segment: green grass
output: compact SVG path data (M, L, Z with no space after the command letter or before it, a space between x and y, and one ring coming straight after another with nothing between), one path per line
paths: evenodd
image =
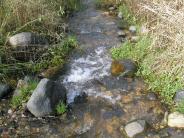
M11 104L12 107L14 108L21 107L22 103L24 103L28 101L33 91L34 90L36 89L38 82L39 81L33 80L31 81L29 81L27 86L25 86L19 89L19 91L18 95L12 97Z
M123 43L121 47L117 48L115 48L111 49L112 57L116 59L132 59L138 62L140 62L144 57L146 55L151 42L151 39L148 37L143 37L139 39L139 40L136 44L130 43L132 42L127 41L124 43Z
M60 114L64 114L67 110L67 108L66 104L65 104L62 102L60 102L56 107L57 114L62 115Z
M76 42L75 38L66 38L64 27L65 22L66 24L66 19L70 13L80 9L81 7L81 0L38 0L40 1L34 0L30 1L14 0L1 0L0 5L0 58L2 62L0 65L0 80L6 81L10 77L14 75L15 77L23 75L28 72L37 72L46 68L50 66L57 66L65 61L65 58L69 52L72 49ZM7 44L8 37L21 32L31 32L42 35L48 38L52 38L57 41L52 43L51 45L55 45L42 55L41 53L39 60L31 62L23 62L15 59L10 48Z
M44 69L46 69L50 67L61 66L65 63L66 59L67 56L72 49L76 48L78 44L77 45L77 41L75 37L71 36L69 36L69 37L65 39L62 43L58 44L53 47L49 48L47 52L46 51L46 55L40 58L33 66L31 64L31 70L34 72L38 72Z
M5 63L0 64L0 79L8 83L7 80L12 77L12 73L14 77L22 76L26 74L27 73L34 73L34 74L42 72L44 70L46 70L51 67L57 67L61 68L66 61L69 54L73 49L77 47L78 44L76 38L73 36L67 36L63 41L58 44L51 46L47 51L42 54L38 60L29 62L22 62L8 63L10 64Z
M149 47L150 49L151 39L148 37L143 37L135 44L133 44L129 42L124 43L121 47L117 48L114 48L111 50L112 56L115 59L132 59L138 63L139 67L139 69L137 73L137 76L141 76L149 86L150 91L151 90L159 93L163 102L169 105L173 106L174 102L173 103L173 98L177 90L182 89L183 87L183 82L179 79L174 79L177 77L172 75L167 74L157 75L156 72L153 71L152 66L153 61L155 58L156 54L152 50L152 53L150 53ZM160 50L158 53L159 54Z
M173 99L177 90L182 89L184 86L183 82L177 76L173 76L173 74L164 73L164 71L160 74L158 75L156 71L154 69L155 66L153 64L157 59L157 57L165 50L161 49L155 49L153 50L151 46L152 42L152 40L151 36L147 35L148 36L141 36L137 43L134 44L128 41L123 44L119 48L115 48L111 49L112 57L115 59L131 59L137 62L139 67L139 69L137 73L137 76L141 76L149 86L149 89L155 92L159 93L160 96L163 102L169 105L170 105L170 109L174 107L174 103ZM138 35L140 35L139 30L140 23L136 20L136 17L131 14L130 10L125 6L127 5L121 5L119 9L123 14L126 21L129 25L133 25L137 26L138 30L137 36ZM183 102L181 105L177 107L177 111L182 111L184 106Z
M149 89L153 91L158 92L163 102L169 105L173 105L174 104L173 100L174 94L175 96L176 91L183 88L183 82L178 79L174 79L177 77L167 74L157 75L156 72L153 71L152 66L153 61L155 58L157 52L159 54L160 51L155 51L155 53L149 49L152 41L148 36L143 36L145 37L140 38L138 42L135 44L129 43L131 42L126 42L120 47L111 49L112 57L115 59L132 59L138 63L139 67L139 69L137 73L137 76L141 76L149 86Z
M123 16L124 19L122 19L127 21L129 25L137 25L138 23L136 17L134 16L133 15L131 11L129 9L125 4L121 4L123 5L119 6L119 12L122 12Z

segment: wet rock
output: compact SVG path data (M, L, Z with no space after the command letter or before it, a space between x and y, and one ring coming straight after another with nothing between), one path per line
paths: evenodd
M174 96L174 101L177 103L182 102L180 101L184 100L184 90L180 90L182 91L177 91L175 97Z
M133 77L137 71L137 65L131 60L127 59L125 60L116 60L112 62L111 67L111 74L115 76L121 75L122 76L129 77Z
M118 31L118 36L121 37L125 37L126 35L127 34L123 31Z
M157 98L157 97L153 92L149 92L151 93L148 93L147 98L152 101L156 100Z
M87 94L85 93L83 93L78 96L74 98L74 102L75 104L86 103L87 101Z
M9 95L11 91L11 87L9 85L5 84L0 84L0 99L1 99L8 95L8 93Z
M178 112L174 112L174 113L169 114L168 119L168 126L173 127L180 128L184 128L184 114L182 114Z
M111 67L111 74L115 76L118 75L123 74L121 73L125 72L125 68L123 64L119 61L116 60L112 62Z
M132 122L126 125L124 129L127 136L131 138L137 135L138 134L142 133L142 131L143 133L146 128L146 121L144 120L138 120L133 122Z
M137 29L136 26L131 26L130 25L129 30L131 33L136 33Z
M10 45L14 48L23 48L31 46L41 46L43 47L48 46L48 41L45 37L38 35L34 33L28 32L23 32L21 33L20 33L10 37L8 42L9 42Z
M53 113L53 112L60 101L61 102L66 103L66 90L63 85L58 82L55 82L48 79L42 79L35 90L34 91L30 99L27 104L27 107L30 112L37 117L42 117L50 114Z

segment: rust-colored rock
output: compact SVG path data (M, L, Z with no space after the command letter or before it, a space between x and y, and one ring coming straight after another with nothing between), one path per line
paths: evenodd
M125 70L125 68L121 62L117 60L114 60L111 65L111 73L112 75L117 76L124 72Z

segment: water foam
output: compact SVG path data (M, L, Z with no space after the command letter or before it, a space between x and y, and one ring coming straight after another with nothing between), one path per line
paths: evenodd
M87 82L88 82L94 79L97 79L104 76L110 75L110 71L111 59L109 55L108 57L108 53L105 47L99 47L95 49L94 52L91 52L90 55L73 60L71 64L71 68L67 75L64 78L63 82L68 91L68 103L69 103L73 102L74 98L82 92Z

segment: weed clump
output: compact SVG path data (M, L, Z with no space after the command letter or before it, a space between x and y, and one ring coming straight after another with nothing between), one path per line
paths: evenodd
M56 107L57 114L62 115L60 114L64 114L67 110L67 108L66 104L65 104L62 102L60 102Z
M11 102L12 107L15 108L19 107L23 104L21 103L26 103L29 99L29 98L31 95L33 91L34 90L35 90L38 84L38 81L36 80L31 80L33 81L29 81L28 84L22 87L17 91L19 91L17 95L13 96Z

